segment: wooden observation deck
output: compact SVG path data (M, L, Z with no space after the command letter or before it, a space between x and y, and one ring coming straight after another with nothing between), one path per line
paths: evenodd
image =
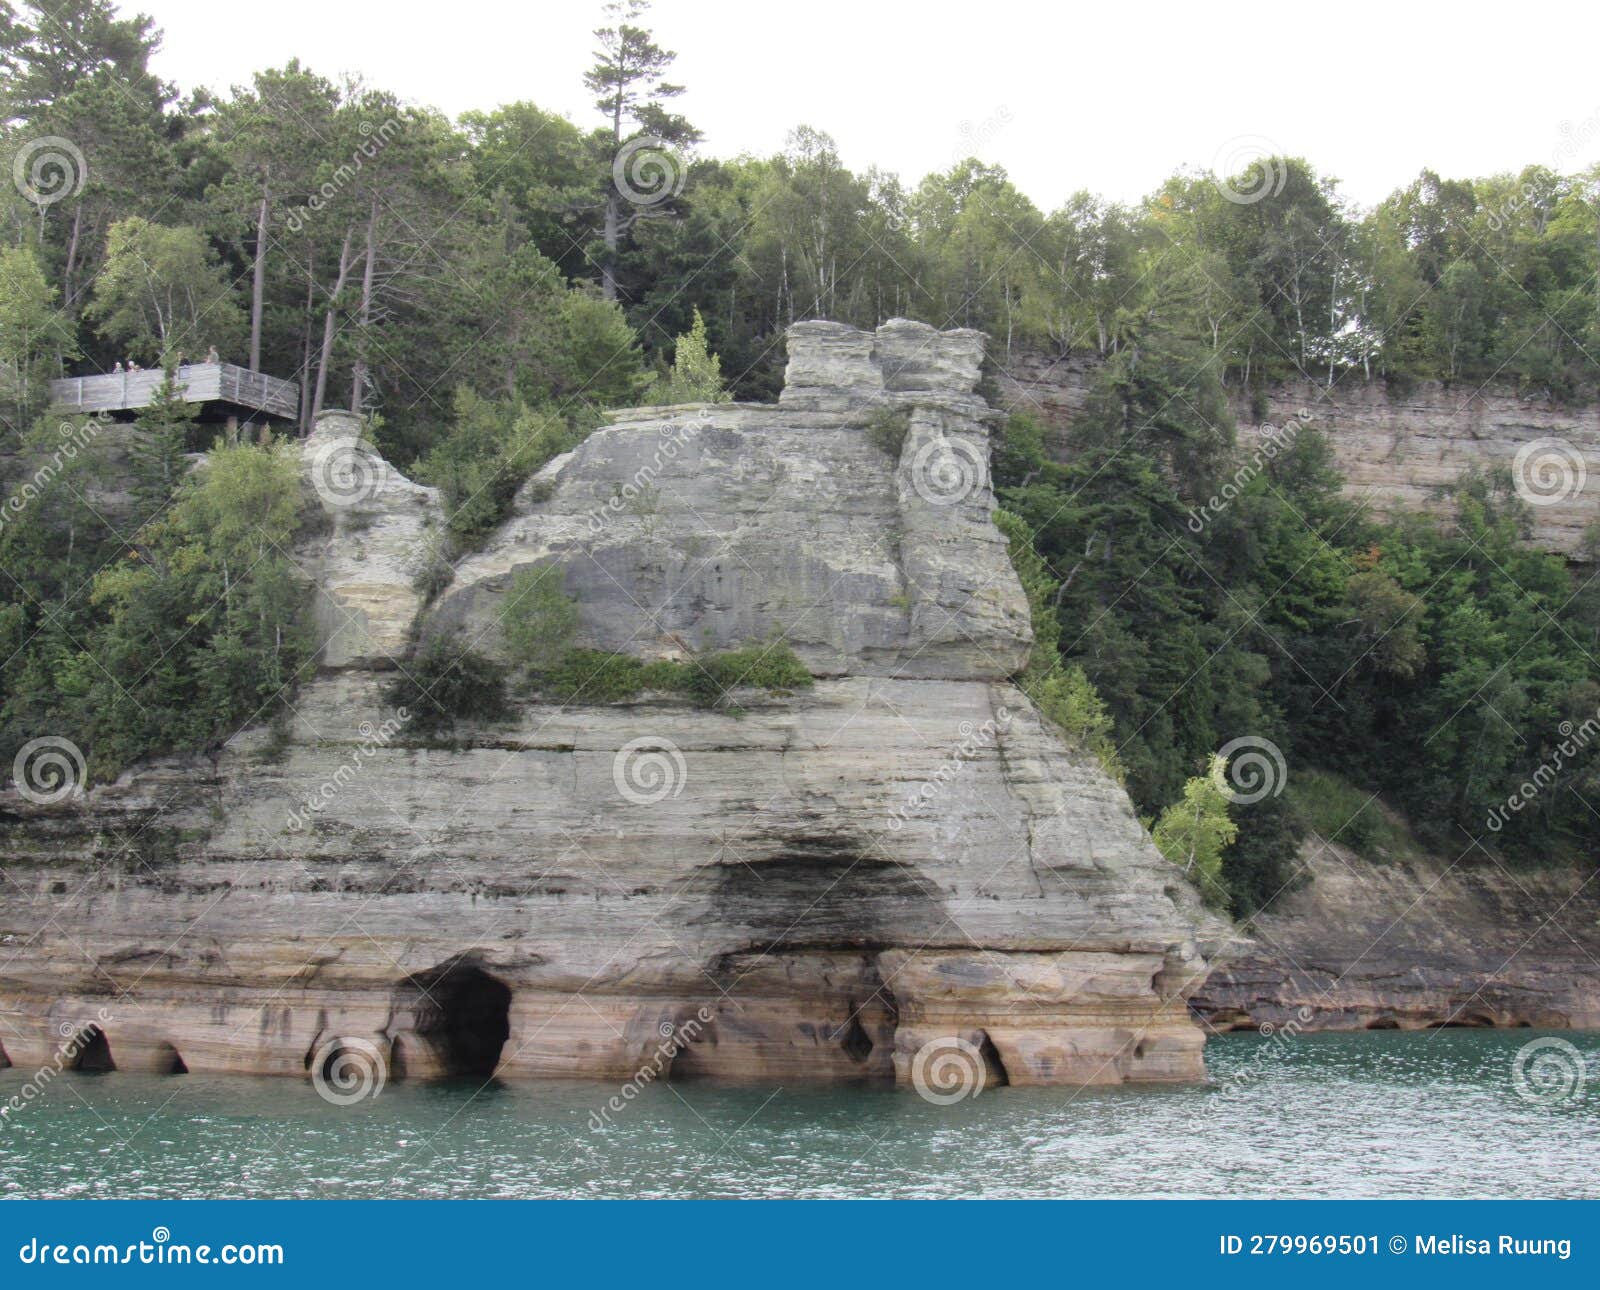
M204 418L255 420L263 415L289 421L298 419L300 392L294 383L225 363L186 364L176 369L175 383L187 402L202 404ZM161 369L151 369L53 380L50 387L52 401L58 408L89 413L134 411L151 405L165 377Z

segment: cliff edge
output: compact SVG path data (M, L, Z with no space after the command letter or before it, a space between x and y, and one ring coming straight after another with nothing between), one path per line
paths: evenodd
M314 1074L361 1060L386 1077L455 1075L888 1080L934 1084L963 1062L969 1083L1086 1084L1202 1077L1203 1035L1187 1011L1215 925L1147 837L1122 790L1050 726L1011 683L1031 643L1027 606L991 517L988 407L975 393L983 338L896 320L872 333L815 321L791 329L788 383L780 403L627 410L527 483L507 520L430 606L416 590L440 502L364 447L353 419L330 413L303 447L308 494L329 521L304 553L323 637L322 670L296 697L288 731L243 730L216 759L149 764L89 793L49 801L6 790L0 896L0 1061L44 1064L66 1043L117 1069ZM504 603L520 569L553 566L577 605L577 644L651 660L784 640L818 679L808 690L742 695L738 712L657 694L591 707L523 701L508 722L460 729L449 744L421 737L383 699L385 674L407 666L409 641L445 633L493 653Z

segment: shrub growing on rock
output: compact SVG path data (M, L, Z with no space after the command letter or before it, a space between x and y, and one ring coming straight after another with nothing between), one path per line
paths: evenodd
M556 665L569 647L577 622L577 603L564 592L562 572L555 564L520 570L514 577L500 620L507 650L514 662L535 671L546 670Z
M910 412L903 407L883 406L874 410L866 419L866 431L869 441L898 462L910 427Z
M491 721L503 719L508 711L505 668L461 642L459 634L438 635L425 643L386 687L385 698L393 707L406 709L410 728L422 734L452 733L458 720Z

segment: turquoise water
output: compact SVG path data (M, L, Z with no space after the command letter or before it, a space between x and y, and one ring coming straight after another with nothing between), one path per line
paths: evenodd
M599 1084L390 1085L377 1097L346 1108L325 1103L309 1083L286 1079L61 1075L0 1130L0 1193L10 1197L745 1197L1151 1196L1600 1197L1600 1034L1566 1034L1586 1061L1589 1080L1565 1100L1520 1096L1512 1076L1517 1052L1540 1031L1451 1031L1284 1037L1222 1035L1208 1045L1211 1086L1092 1090L996 1089L950 1106L931 1105L909 1090L652 1085L597 1129L592 1118L618 1088ZM0 1105L19 1091L27 1072L0 1070Z

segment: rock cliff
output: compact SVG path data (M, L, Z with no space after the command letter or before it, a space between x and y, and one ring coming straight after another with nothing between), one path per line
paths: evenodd
M1252 923L1252 935L1221 964L1191 1000L1197 1012L1215 1029L1293 1026L1298 1029L1419 1029L1438 1025L1600 1028L1600 885L1579 868L1506 869L1474 851L1452 862L1427 859L1373 863L1312 836L1301 855L1308 882L1280 896Z
M1350 495L1366 501L1378 515L1439 507L1438 492L1467 471L1516 470L1519 452L1532 446L1535 458L1524 457L1521 470L1531 485L1533 538L1542 548L1580 558L1585 529L1600 522L1600 407L1567 407L1496 385L1451 387L1424 381L1404 395L1390 393L1382 384L1346 378L1330 389L1308 382L1285 383L1270 390L1264 417L1238 403L1233 409L1241 427L1261 420L1279 426L1293 424L1303 408L1327 437ZM1068 452L1071 421L1082 412L1092 387L1095 363L1018 353L995 373L999 403L1009 411L1032 411L1052 431L1057 451Z
M331 413L303 447L308 496L327 518L303 551L323 630L323 670L296 695L289 731L243 730L212 760L150 764L84 794L0 793L0 1061L44 1065L69 1042L81 1060L131 1069L320 1074L361 1062L383 1077L432 1075L931 1080L950 1079L950 1054L968 1083L1095 1083L1200 1077L1204 1036L1186 1009L1215 927L1139 825L1124 792L1056 733L1011 683L1031 640L1026 603L990 517L989 408L974 394L982 337L896 321L871 334L824 322L793 328L787 387L779 404L628 410L526 485L507 520L427 610L413 586L438 523L438 500L363 447L355 423ZM552 565L578 603L578 644L652 659L785 639L818 679L812 689L741 696L739 710L705 709L662 694L587 708L524 701L507 722L462 730L448 746L421 738L382 700L384 670L405 667L408 640L447 631L498 649L498 614L519 569Z

